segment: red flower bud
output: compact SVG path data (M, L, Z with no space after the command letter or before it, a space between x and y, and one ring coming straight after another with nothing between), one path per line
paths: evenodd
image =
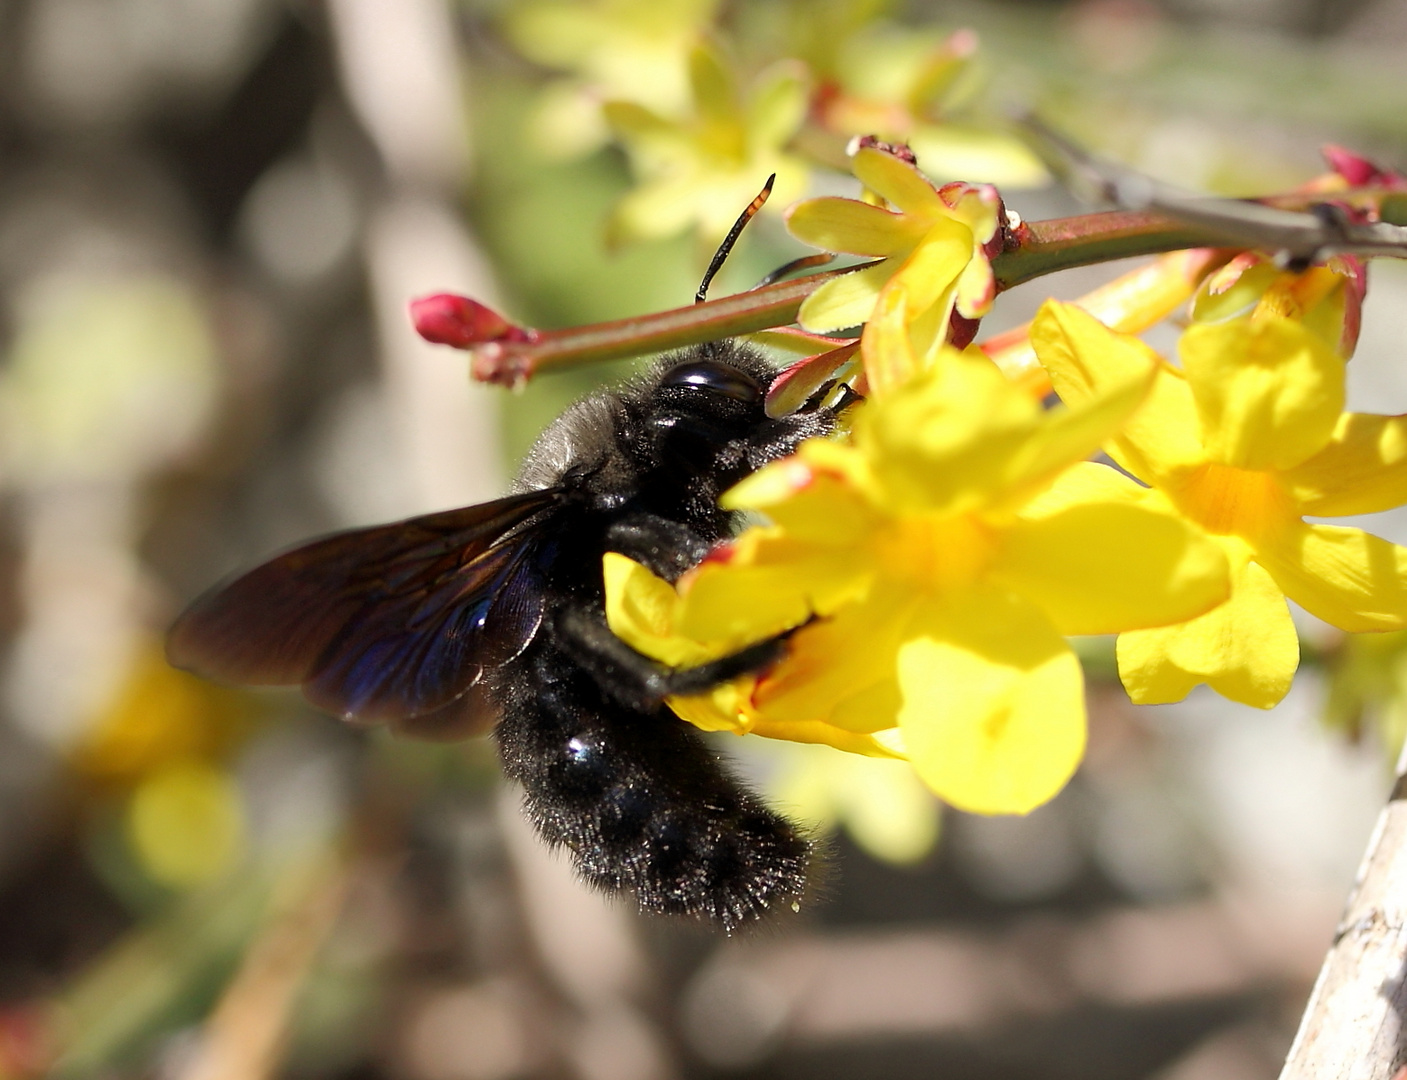
M1328 165L1353 187L1376 186L1396 190L1407 189L1407 178L1396 172L1384 169L1367 159L1335 144L1327 144L1322 147L1321 152Z
M410 306L412 320L418 333L429 342L467 349L475 345L504 340L526 340L528 333L485 305L457 294L441 293L414 300Z

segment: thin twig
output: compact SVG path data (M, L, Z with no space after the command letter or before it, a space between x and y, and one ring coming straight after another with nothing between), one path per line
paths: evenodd
M1313 193L1304 205L1286 204L1286 200L1240 200L1198 195L1158 181L1126 166L1097 157L1035 117L1025 117L1023 124L1049 166L1073 192L1089 200L1111 203L1129 212L1151 212L1179 222L1191 229L1206 229L1219 238L1206 246L1241 245L1280 253L1285 264L1304 268L1316 260L1342 253L1381 257L1407 258L1407 228L1381 221L1353 221L1340 194Z

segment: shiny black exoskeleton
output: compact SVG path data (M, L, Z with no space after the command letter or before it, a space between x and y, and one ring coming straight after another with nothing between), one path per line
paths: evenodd
M255 684L299 684L312 703L359 724L385 722L412 734L450 739L494 728L506 772L524 786L526 810L544 840L568 848L582 877L608 891L630 891L647 911L701 916L731 930L802 894L811 850L806 835L737 782L694 732L662 703L667 695L697 691L770 663L781 654L781 642L766 642L697 669L669 670L616 639L605 624L600 561L607 550L623 553L671 581L696 564L736 526L717 498L739 479L834 426L834 413L816 398L790 416L769 418L763 403L773 373L756 352L720 341L665 359L647 378L575 404L544 433L529 456L513 494L496 502L329 537L285 554L197 600L172 628L167 651L175 664L219 679Z

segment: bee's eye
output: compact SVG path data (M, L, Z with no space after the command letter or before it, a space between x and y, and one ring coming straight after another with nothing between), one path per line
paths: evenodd
M728 364L715 361L704 360L683 363L676 366L665 375L660 385L664 387L697 387L745 403L757 403L763 399L763 389L755 379L745 372Z

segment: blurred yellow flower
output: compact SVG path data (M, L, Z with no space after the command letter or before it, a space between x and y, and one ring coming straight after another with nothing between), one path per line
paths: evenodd
M158 468L190 451L204 430L215 405L220 379L215 343L200 296L188 283L163 275L57 277L43 281L18 298L18 323L0 379L0 468L11 481L39 484L85 479L132 477Z
M916 167L896 154L873 146L861 146L853 156L852 169L867 189L894 210L865 201L835 197L810 198L787 211L788 229L801 241L824 250L882 258L882 262L836 278L815 291L800 308L799 321L806 329L821 332L862 324L870 318L882 288L901 271L910 279L909 323L926 319L938 328L927 336L941 339L952 310L969 319L979 318L989 310L996 294L988 247L999 235L1003 210L995 189L958 183L937 189Z
M1005 188L1041 186L1049 181L1047 171L1025 142L975 114L972 108L986 80L981 69L977 35L969 29L938 36L929 31L876 22L858 29L837 43L834 58L823 78L818 107L819 121L830 130L847 135L876 135L887 141L907 143L932 176L997 184Z
M873 857L889 863L912 864L931 853L940 835L941 806L904 762L839 753L827 746L792 746L763 786L771 801L792 816L825 829L843 827L853 841Z
M153 638L139 646L127 677L75 747L73 762L80 772L96 780L133 784L143 775L176 760L221 758L246 738L253 728L252 714L239 692L218 686L168 665L161 642Z
M545 89L533 126L541 149L558 158L584 153L605 144L610 132L600 112L603 102L610 100L632 101L673 119L685 115L689 106L688 56L713 21L718 0L550 0L531 1L506 6L503 23L510 39L525 56L543 65L575 74L576 78L555 81Z
M145 776L133 793L127 809L128 833L133 849L144 869L155 882L175 888L190 888L210 881L231 869L243 851L245 830L242 799L233 779L223 768L193 760L172 763Z
M919 775L936 794L959 808L984 813L1024 813L1052 797L1071 776L1084 750L1083 675L1063 635L1105 633L1182 621L1221 602L1227 596L1226 562L1218 547L1173 516L1139 504L1137 485L1111 468L1083 461L1138 408L1154 380L1150 361L1077 406L1048 412L1005 380L985 356L948 350L924 370L910 359L894 365L917 374L860 410L850 445L814 439L728 492L724 506L764 513L773 524L755 528L681 580L677 604L635 574L614 598L608 575L608 620L634 646L669 663L692 662L795 628L786 659L755 682L689 701L679 714L701 726L783 730L805 724L809 739L853 749L825 735L832 731L899 742ZM626 634L616 615L629 606L669 610L655 625L664 641ZM884 348L909 349L901 305L876 317L889 323ZM678 639L707 644L704 654L689 655ZM635 602L649 588L654 599Z
M1204 280L1192 301L1192 319L1198 322L1217 322L1253 314L1256 310L1271 312L1300 321L1346 359L1353 354L1360 328L1362 302L1366 293L1366 267L1354 256L1334 256L1324 265L1312 266L1301 274L1282 270L1265 256L1252 251L1239 254Z
M1305 523L1304 516L1340 516L1384 510L1407 502L1407 417L1344 413L1344 358L1319 331L1264 304L1249 316L1192 325L1181 338L1182 370L1170 366L1134 337L1115 333L1076 307L1050 302L1032 326L1032 341L1061 398L1072 405L1094 400L1153 362L1158 374L1147 403L1105 446L1126 471L1150 486L1143 500L1158 502L1204 530L1222 547L1232 567L1231 599L1206 614L1184 624L1123 634L1117 646L1121 678L1136 703L1178 701L1201 681L1234 700L1268 709L1286 694L1298 662L1298 644L1285 596L1331 624L1352 632L1407 628L1407 551L1358 529Z
M803 194L808 181L808 165L785 149L806 115L809 82L803 65L785 61L769 66L744 90L716 50L701 43L690 52L688 68L693 110L681 119L672 119L631 100L608 101L604 107L605 119L624 145L638 185L619 202L611 218L610 233L615 240L651 239L674 235L693 225L710 246L719 242L771 172L776 174L773 201L782 206Z

